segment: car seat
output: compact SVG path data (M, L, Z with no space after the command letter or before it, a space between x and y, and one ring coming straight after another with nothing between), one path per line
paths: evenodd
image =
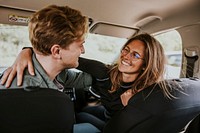
M63 133L69 133L73 131L74 117L74 108L73 101L70 100L69 96L64 93L60 92L56 90L47 88L31 87L17 89L13 88L9 89L4 89L0 90L0 132L3 133L11 133L9 132L18 133Z

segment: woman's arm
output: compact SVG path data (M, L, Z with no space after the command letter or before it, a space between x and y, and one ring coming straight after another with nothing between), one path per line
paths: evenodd
M9 87L11 84L13 80L17 73L17 84L19 87L22 83L23 79L23 73L26 67L28 67L28 70L31 75L34 75L34 71L32 61L32 56L31 58L32 52L31 48L24 48L19 54L16 60L13 65L6 70L3 74L2 78L1 79L1 84L5 84L6 82L6 87ZM104 79L109 77L108 72L108 68L104 63L94 60L93 60L81 58L79 60L79 65L77 69L90 74L95 78L100 79Z
M104 79L109 77L109 68L103 63L99 61L95 60L94 60L83 58L80 57L79 60L79 66L76 68L82 71L92 75L94 77L98 79Z
M30 48L26 48L22 50L17 57L13 65L4 71L3 75L1 79L1 83L2 85L6 83L5 87L9 88L13 80L17 73L17 84L19 87L22 83L23 79L23 74L26 67L28 67L28 70L31 75L34 75L34 70L32 62L32 49Z
M63 84L65 88L73 88L73 87L78 89L81 88L86 88L91 86L92 84L92 79L91 75L84 72L79 72L72 70L65 69L65 71L64 69L61 73L60 72L56 78L59 82Z
M94 86L96 80L108 79L108 69L104 63L94 60L82 58L80 56L79 61L79 66L76 68L78 69L82 71L83 72L78 72L71 70L73 71L66 69L62 71L62 72L58 74L57 79L58 81L63 83L65 87L70 87L83 88L91 86L93 84ZM102 83L105 84L105 82Z
M104 133L123 133L134 132L139 133L137 132L139 126L141 130L139 131L144 132L148 132L148 128L141 128L141 123L145 123L146 120L148 122L149 119L151 119L151 114L142 110L139 108L132 106L127 105L123 110L122 110L116 114L109 120L104 128Z

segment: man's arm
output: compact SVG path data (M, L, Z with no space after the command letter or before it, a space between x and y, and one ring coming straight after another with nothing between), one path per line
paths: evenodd
M23 74L26 67L28 67L28 70L31 75L34 75L34 70L32 60L32 49L30 48L26 48L22 50L17 57L13 65L5 70L1 79L1 85L6 84L5 87L9 88L13 80L17 73L17 84L19 87L22 83L23 79Z

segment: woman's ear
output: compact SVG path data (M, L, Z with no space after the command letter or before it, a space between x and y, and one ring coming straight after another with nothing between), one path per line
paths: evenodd
M55 44L51 47L51 53L54 58L61 59L61 47L59 45Z

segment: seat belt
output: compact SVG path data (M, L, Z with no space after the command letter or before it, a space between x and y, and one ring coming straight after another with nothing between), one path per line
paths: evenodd
M198 56L196 51L194 51L186 49L185 51L185 55L187 62L186 74L186 78L188 78L193 77L194 73L195 62L198 60Z

